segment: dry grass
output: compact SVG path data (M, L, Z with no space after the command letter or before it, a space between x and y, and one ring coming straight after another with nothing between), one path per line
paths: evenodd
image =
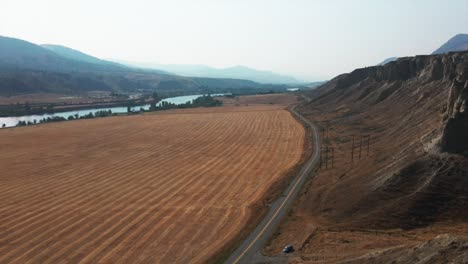
M269 187L283 177L301 158L305 130L287 111L277 106L253 106L171 111L157 114L84 120L11 129L0 131L0 235L0 263L55 263L60 262L81 263L172 263L205 262L219 249L228 244L255 216L258 207L269 192Z
M252 105L262 104L277 105L290 105L298 102L297 96L290 94L266 94L264 95L243 96L239 96L234 98L227 98L223 97L222 99L225 105L235 105L239 106Z

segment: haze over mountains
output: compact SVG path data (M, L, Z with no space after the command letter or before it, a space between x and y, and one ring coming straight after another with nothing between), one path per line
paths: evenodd
M118 72L131 70L129 67L116 63L105 61L65 47L54 45L46 45L42 46L18 39L0 36L0 67L7 69L15 69L36 70L56 72L85 72L89 73L104 72Z
M105 65L109 65L122 67L123 65L118 64L114 62L102 60L100 59L76 50L63 46L59 45L47 44L43 44L39 46L41 46L63 57L74 60L79 61L96 64Z
M243 66L236 66L224 68L217 68L205 65L189 64L155 64L149 63L129 62L121 60L113 60L115 61L129 66L146 68L163 70L178 75L192 77L226 78L243 79L254 81L260 83L285 84L296 84L302 82L290 76L278 74L270 71L263 71L250 68Z
M23 40L0 36L0 96L9 96L28 93L46 93L73 94L91 91L109 91L121 93L126 93L158 90L163 94L177 95L195 93L250 92L263 92L273 90L284 91L287 86L279 84L296 85L299 81L291 77L265 71L261 71L241 66L219 69L202 65L170 65L133 63L125 62L124 64L100 59L71 48L53 44L37 45ZM468 49L468 34L458 34L433 53L441 53ZM389 61L396 59L392 57Z
M279 89L284 90L285 86L265 85L248 80L234 79L185 77L173 75L160 70L135 68L97 58L69 48L57 45L37 45L23 40L0 36L0 96L9 96L28 93L46 93L73 94L91 91L133 92L150 91L156 90L162 94L218 93L227 92L252 92L253 90L266 91Z

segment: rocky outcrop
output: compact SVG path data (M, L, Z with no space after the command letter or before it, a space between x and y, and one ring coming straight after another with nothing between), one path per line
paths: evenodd
M429 96L440 96L440 94L430 92L420 88L426 86L436 86L445 98L437 98L445 102L442 111L439 134L434 134L434 138L440 138L439 151L462 154L468 154L468 115L467 111L468 85L468 51L441 55L419 56L402 58L384 65L357 69L350 73L341 75L311 92L312 104L329 102L336 103L352 103L356 109L381 103L396 93L407 93L403 96L410 101L413 95L415 102ZM409 93L408 89L412 89L413 93Z
M306 116L321 125L329 127L330 135L326 143L336 150L336 169L317 174L304 200L303 209L315 216L319 215L332 223L356 227L395 228L412 229L447 219L468 220L466 193L468 185L468 123L467 100L468 96L468 52L401 58L385 65L358 69L350 73L341 75L307 94L311 101L297 108ZM361 136L371 135L370 154L356 160L356 154L361 144L365 146L367 142Z
M462 153L468 156L468 60L465 55L464 60L460 61L457 65L456 69L451 71L455 73L451 75L452 82L446 108L446 112L444 114L444 123L443 132L440 144L441 150L454 153Z

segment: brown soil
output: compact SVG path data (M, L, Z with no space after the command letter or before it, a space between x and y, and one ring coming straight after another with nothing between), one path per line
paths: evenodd
M324 137L323 144L334 148L335 156L334 167L321 170L305 189L290 217L282 226L277 235L265 250L270 255L277 255L285 244L293 244L297 249L297 255L301 262L335 263L356 258L362 255L396 247L408 247L423 244L441 234L468 236L468 158L462 155L467 142L465 127L468 78L468 52L438 56L420 56L412 58L404 58L383 67L370 67L339 76L306 96L313 100L298 109L310 119L329 131ZM392 263L383 258L364 258L355 263ZM363 135L370 135L369 154L367 150L367 142ZM351 156L353 136L355 141L353 162Z
M50 262L87 263L172 263L205 262L233 239L263 211L264 200L269 196L269 188L280 181L301 158L304 141L304 128L281 106L253 106L189 109L134 116L102 118L16 128L0 131L0 201L0 263Z
M436 264L457 263L468 263L468 237L461 237L447 234L443 234L429 240L413 246L397 246L392 248L388 248L384 250L376 251L343 263L353 264L364 263L398 263L403 264L426 263Z
M297 96L290 94L267 94L263 95L243 96L234 97L236 98L231 98L221 97L225 105L235 105L239 106L246 105L267 104L274 105L290 105L298 102Z

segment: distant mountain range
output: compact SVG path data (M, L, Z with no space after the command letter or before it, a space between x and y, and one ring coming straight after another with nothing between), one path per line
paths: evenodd
M450 52L463 51L468 50L468 34L457 34L436 50L431 55L447 53ZM398 59L398 57L391 57L387 59L376 65L381 66Z
M47 44L43 44L39 46L41 46L65 58L67 58L72 60L84 62L97 64L104 65L108 65L122 67L123 65L118 64L114 62L102 60L100 59L70 48L63 46L59 45Z
M56 46L48 45L44 47L19 39L4 37L0 37L0 66L5 67L25 69L60 72L98 72L103 71L108 72L123 71L127 71L129 67L115 63L106 62L62 46L58 52L60 46Z
M449 53L447 52L461 51L468 50L468 34L458 34L449 40L439 48L432 53L433 55L438 54Z
M121 92L146 92L155 90L162 95L177 95L195 93L221 93L225 92L248 93L275 90L285 90L285 86L260 84L249 80L236 79L184 77L172 75L164 71L153 69L144 69L132 67L100 59L67 47L56 45L37 45L23 40L0 36L0 96L9 96L28 93L43 93L76 94L95 90Z
M158 64L146 63L132 62L120 60L113 60L115 61L128 66L152 69L158 69L178 75L192 77L224 78L242 79L254 81L259 83L284 84L293 84L304 83L290 76L278 74L273 72L257 70L243 66L237 66L225 68L216 68L204 65L188 64Z

